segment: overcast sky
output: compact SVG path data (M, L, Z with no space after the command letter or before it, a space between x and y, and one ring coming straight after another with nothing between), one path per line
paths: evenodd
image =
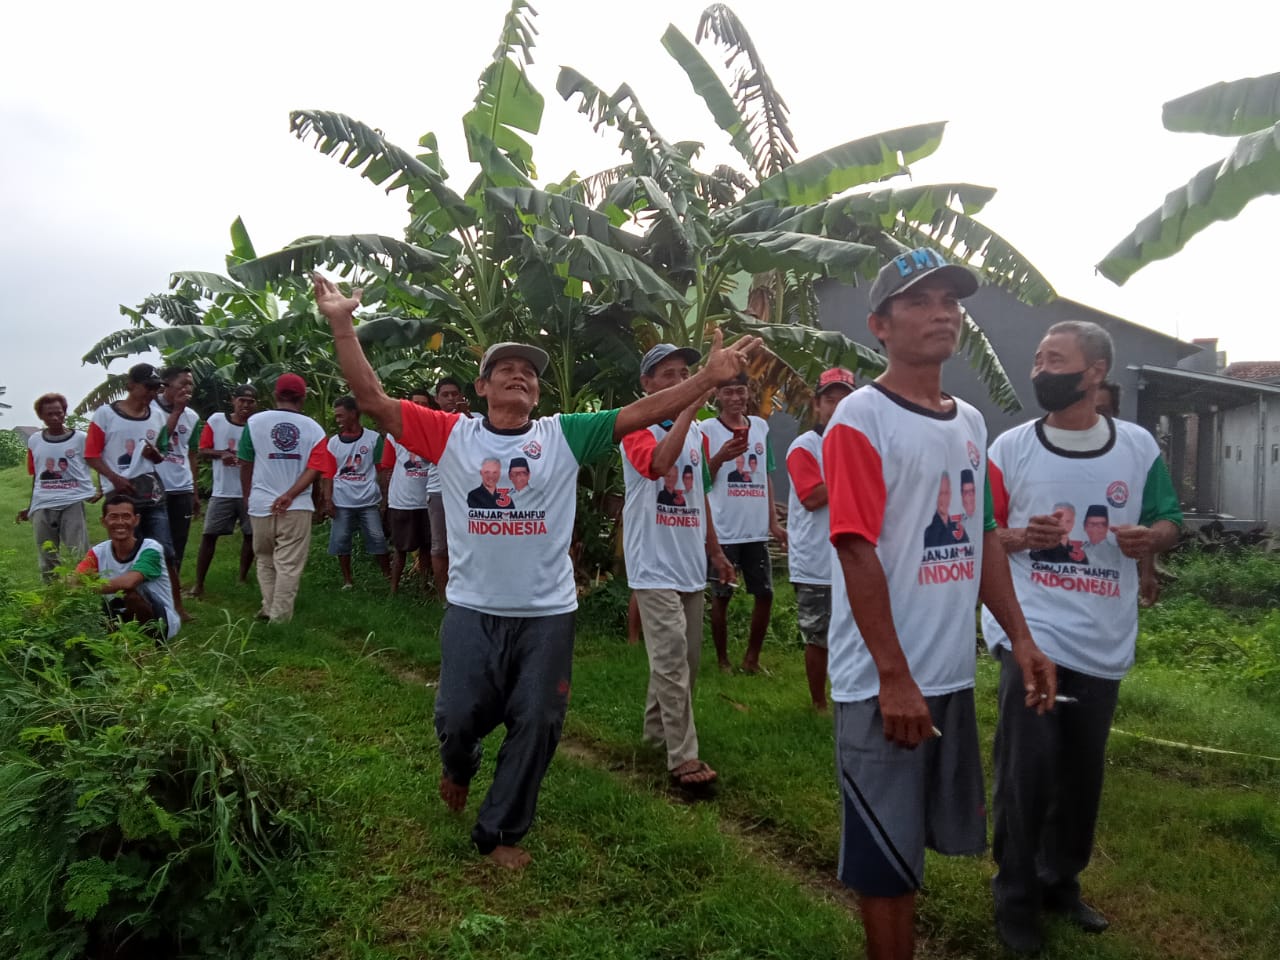
M471 180L459 123L496 41L507 2L271 2L123 3L21 4L6 13L6 52L0 64L0 116L6 148L0 156L0 260L4 289L1 380L14 407L3 423L34 423L28 404L45 389L65 392L74 403L103 378L101 368L80 366L80 356L102 336L126 323L117 308L164 289L174 269L223 270L230 222L242 215L261 254L310 233L382 232L398 237L406 219L400 193L393 197L288 134L290 108L339 110L381 129L407 149L426 131L437 132L448 169L459 189ZM1232 222L1212 226L1175 258L1146 268L1121 289L1094 275L1093 265L1171 190L1231 149L1232 139L1166 133L1159 122L1162 102L1209 83L1280 70L1275 44L1280 4L1249 0L1223 8L1090 0L1068 6L1020 2L839 4L810 0L739 0L731 5L746 24L788 105L801 156L877 131L928 121L949 121L942 149L913 168L915 182L967 181L999 188L981 218L1029 256L1061 294L1185 339L1216 335L1231 359L1280 359L1280 315L1263 284L1280 249L1276 236L1280 199L1263 197ZM629 81L664 137L707 142L709 163L736 157L658 40L670 21L692 38L702 3L669 1L541 0L533 80L548 102L534 157L544 181L616 164L615 140L600 136L554 90L559 65L574 66L607 90ZM1003 357L1016 377L1030 358Z

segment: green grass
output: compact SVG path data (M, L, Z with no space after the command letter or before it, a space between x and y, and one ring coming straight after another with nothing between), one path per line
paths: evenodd
M430 711L439 661L439 605L417 596L415 582L393 601L371 563L357 563L357 591L340 594L338 573L318 529L294 624L254 629L248 666L301 699L318 721L306 763L320 799L325 849L296 890L274 902L282 953L333 958L609 957L642 958L850 957L861 954L861 932L850 900L833 880L839 826L830 721L809 710L789 588L781 586L763 661L769 676L721 676L708 649L698 686L697 717L702 753L722 774L717 800L690 807L667 795L663 757L638 742L647 668L643 648L626 646L617 603L588 601L581 616L566 739L543 786L537 820L526 842L536 862L522 877L496 872L475 856L467 835L500 737L494 735L466 816L448 815L434 794L440 772ZM1229 658L1204 658L1183 670L1176 651L1195 648L1198 614L1148 622L1161 656L1143 659L1123 686L1116 726L1134 736L1113 735L1096 856L1084 879L1088 895L1114 922L1101 938L1051 926L1048 958L1272 957L1280 933L1280 763L1159 746L1146 737L1274 756L1280 751L1280 705ZM919 913L921 957L998 957L990 916L990 860L931 857ZM224 539L190 635L201 635L228 616L248 619L256 608L256 589L234 586L235 541ZM37 579L29 526L0 525L0 561ZM994 722L995 665L982 658L977 696L987 755ZM0 471L0 512L20 509L27 487L20 471ZM741 655L748 603L731 606L731 652ZM1258 632L1258 618L1215 612L1217 628Z

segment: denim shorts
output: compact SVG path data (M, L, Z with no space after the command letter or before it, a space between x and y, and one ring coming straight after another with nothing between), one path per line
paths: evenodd
M336 514L332 521L328 551L330 555L348 555L352 554L353 535L359 527L365 552L371 555L383 555L387 553L387 543L378 506L373 505L364 507L336 507Z

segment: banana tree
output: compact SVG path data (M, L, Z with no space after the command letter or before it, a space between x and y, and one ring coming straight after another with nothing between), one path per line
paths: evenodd
M1280 193L1280 72L1266 76L1216 83L1163 104L1163 122L1166 130L1239 137L1229 156L1202 169L1185 185L1169 193L1160 209L1147 216L1097 264L1097 271L1119 286L1146 264L1175 255L1197 233L1216 222L1232 219L1251 201L1263 195Z

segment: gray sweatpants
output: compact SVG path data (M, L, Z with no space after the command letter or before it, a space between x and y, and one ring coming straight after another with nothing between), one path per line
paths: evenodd
M1042 717L1024 705L1022 674L1010 652L1000 647L999 714L994 746L993 853L998 871L992 882L996 913L1025 919L1037 916L1043 904L1069 904L1079 897L1079 874L1090 861L1103 781L1106 743L1121 681L1097 678L1058 665L1058 694L1078 698L1078 703L1061 703Z
M89 548L85 504L83 500L66 506L39 509L30 512L29 519L32 524L37 548L41 575L44 580L49 580L61 554L61 562L75 566L84 558ZM53 550L45 550L45 543L52 543Z
M444 773L454 784L469 785L480 764L483 739L501 723L507 730L498 754L493 781L479 811L471 837L481 853L487 854L499 845L516 845L526 834L534 817L539 788L559 741L568 702L571 678L575 613L526 618L495 616L450 603L441 626L441 676L435 706L435 722Z

